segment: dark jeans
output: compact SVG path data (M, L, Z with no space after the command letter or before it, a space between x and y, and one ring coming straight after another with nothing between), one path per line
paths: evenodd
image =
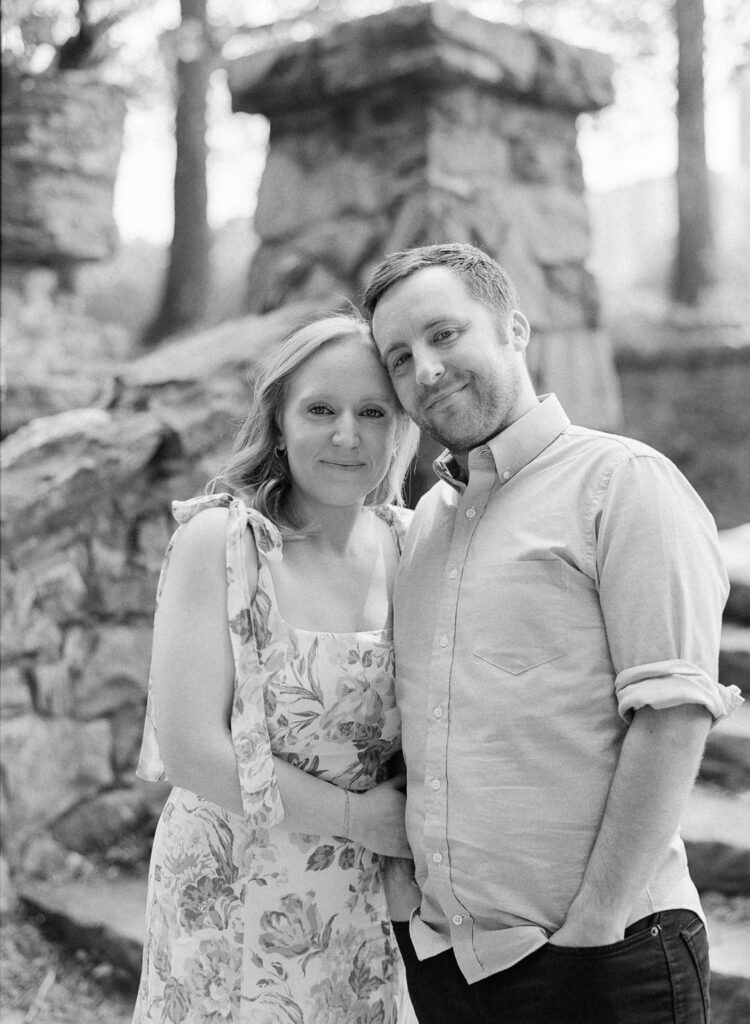
M557 947L549 943L511 967L471 985L464 980L451 950L420 962L415 955L406 922L395 922L394 928L406 969L409 994L420 1024L576 1024L709 1024L709 974L707 937L702 921L692 911L670 910L654 914L629 926L622 941L601 947Z

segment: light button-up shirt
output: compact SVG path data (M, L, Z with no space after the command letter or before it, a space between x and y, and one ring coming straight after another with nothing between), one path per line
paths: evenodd
M741 702L739 694L717 684L720 621L727 585L712 518L686 480L668 460L644 444L572 426L554 396L550 396L469 457L468 482L458 478L447 454L435 465L442 480L419 502L400 563L394 594L397 688L408 777L407 829L423 899L410 924L416 952L422 959L452 946L462 972L471 983L512 965L541 945L561 926L582 878L597 831L630 716L644 704L659 708L690 702L705 705L716 719ZM679 835L674 836L628 920L671 907L701 910Z

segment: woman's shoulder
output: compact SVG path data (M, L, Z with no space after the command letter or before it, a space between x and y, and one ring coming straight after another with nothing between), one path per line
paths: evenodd
M225 547L227 534L234 529L237 538L249 526L253 535L255 549L266 557L272 559L281 557L282 541L279 529L270 519L238 496L223 492L215 494L203 495L184 501L172 502L173 515L179 524L177 535L184 534L183 546L199 546L204 543L212 548Z
M387 523L395 535L397 539L400 551L413 516L413 510L404 506L388 505L381 505L372 510Z

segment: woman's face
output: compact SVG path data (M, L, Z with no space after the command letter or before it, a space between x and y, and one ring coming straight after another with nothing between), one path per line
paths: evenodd
M285 443L292 481L291 500L296 510L312 518L325 506L343 507L361 503L385 476L392 456L397 423L395 394L373 344L357 334L326 345L290 377L280 420L282 438Z

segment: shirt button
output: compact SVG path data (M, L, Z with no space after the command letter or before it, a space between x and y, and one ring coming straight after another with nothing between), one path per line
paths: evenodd
M440 779L434 778L430 784L432 790L436 792L440 790L441 784Z
M456 568L452 568L448 574L448 579L450 580L454 580L456 579L458 574L458 570Z
M446 634L440 637L439 644L441 648L446 648L449 644L449 638Z
M443 860L442 854L438 852L434 852L432 856L433 862L437 864L441 864Z
M463 919L462 915L458 914L457 914L452 917L452 921L454 925L461 925L463 921Z
M469 519L473 519L476 515L476 509L473 507L469 507L465 512L465 516Z
M502 479L506 481L510 478L511 474L510 471L507 470L502 473Z
M433 708L433 714L436 719L442 719L444 712L442 706L438 705Z

